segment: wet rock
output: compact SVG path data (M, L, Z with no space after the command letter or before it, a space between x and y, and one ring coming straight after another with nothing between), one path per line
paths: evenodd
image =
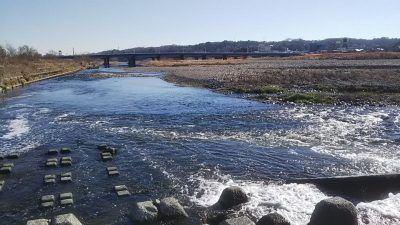
M316 205L311 217L311 219L308 225L339 225L337 224L344 225L358 225L357 215L357 211L354 205L350 202L340 197L332 197L334 198L329 198L321 201Z
M149 222L156 221L158 217L158 210L156 206L154 205L152 201L147 201L143 202L138 202L134 205L130 214L131 217L133 221L142 222Z
M47 154L48 152L48 155L57 155L58 154L58 150L56 149L52 149L48 150Z
M220 223L219 225L255 225L253 221L251 221L248 217L244 216L242 217L240 217L228 219Z
M244 203L248 201L248 198L245 192L239 187L229 187L225 189L224 189L216 205L222 209L228 209L234 206Z
M79 220L74 214L70 213L68 214L64 214L56 216L53 221L53 225L82 225L82 224Z
M50 223L51 221L47 219L38 219L34 220L31 220L27 221L27 225L50 225Z
M290 223L281 215L277 213L272 213L262 217L256 224L257 225L290 225Z
M185 210L182 206L178 201L178 200L172 197L168 197L168 198L161 199L159 206L160 212L161 217L166 218L174 219L181 218L186 218L189 216L188 215Z

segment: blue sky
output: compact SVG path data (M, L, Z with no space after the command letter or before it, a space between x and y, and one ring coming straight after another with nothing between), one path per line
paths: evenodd
M364 38L387 37L400 37L400 0L338 0L332 1L314 0L173 0L15 0L0 0L0 44L10 43L15 46L27 44L37 48L42 54L52 50L61 50L66 54L72 52L72 47L78 53L99 51L109 49L122 49L140 46L156 46L170 44L193 44L206 41L239 40L253 40L266 41L281 40L289 38L318 39L333 37L349 37Z

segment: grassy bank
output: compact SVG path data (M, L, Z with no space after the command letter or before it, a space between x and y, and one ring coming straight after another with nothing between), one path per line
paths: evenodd
M11 58L4 62L0 66L0 92L4 92L12 89L18 87L26 85L39 80L48 79L53 77L60 76L78 71L83 69L90 68L97 66L96 62L85 59L68 60L64 59L50 58L39 58L29 59L19 58Z

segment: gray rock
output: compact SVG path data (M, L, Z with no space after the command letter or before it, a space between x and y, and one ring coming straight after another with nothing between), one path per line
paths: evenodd
M70 214L64 214L56 216L53 221L53 225L82 225L82 224L74 214L68 213Z
M262 217L256 224L257 225L290 225L290 223L281 215L277 213L272 213Z
M333 197L335 198L330 198L323 200L317 204L312 214L310 222L308 225L358 225L357 215L357 211L354 205L350 202L340 197Z
M217 203L218 206L223 209L228 209L232 207L240 204L245 203L248 201L248 198L245 192L239 187L227 187L229 188L224 189Z
M253 221L251 221L248 217L245 216L241 217L228 219L220 223L219 225L255 225Z
M156 206L151 202L153 201L146 201L144 202L137 202L134 206L130 214L133 221L142 222L151 222L157 220L158 214L158 210Z
M178 201L178 200L172 197L168 197L168 198L161 199L159 206L160 211L160 215L165 218L177 219L178 218L186 218L189 216L188 215L182 206Z
M50 220L46 219L37 219L35 220L31 220L27 221L27 225L50 225Z

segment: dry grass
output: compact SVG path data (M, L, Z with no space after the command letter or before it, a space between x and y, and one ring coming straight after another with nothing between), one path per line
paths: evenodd
M148 61L144 62L144 66L159 67L177 67L182 66L203 65L231 65L244 64L249 62L249 60L243 59L238 59L228 58L227 60L217 59L197 60L169 60L165 59L157 61Z

